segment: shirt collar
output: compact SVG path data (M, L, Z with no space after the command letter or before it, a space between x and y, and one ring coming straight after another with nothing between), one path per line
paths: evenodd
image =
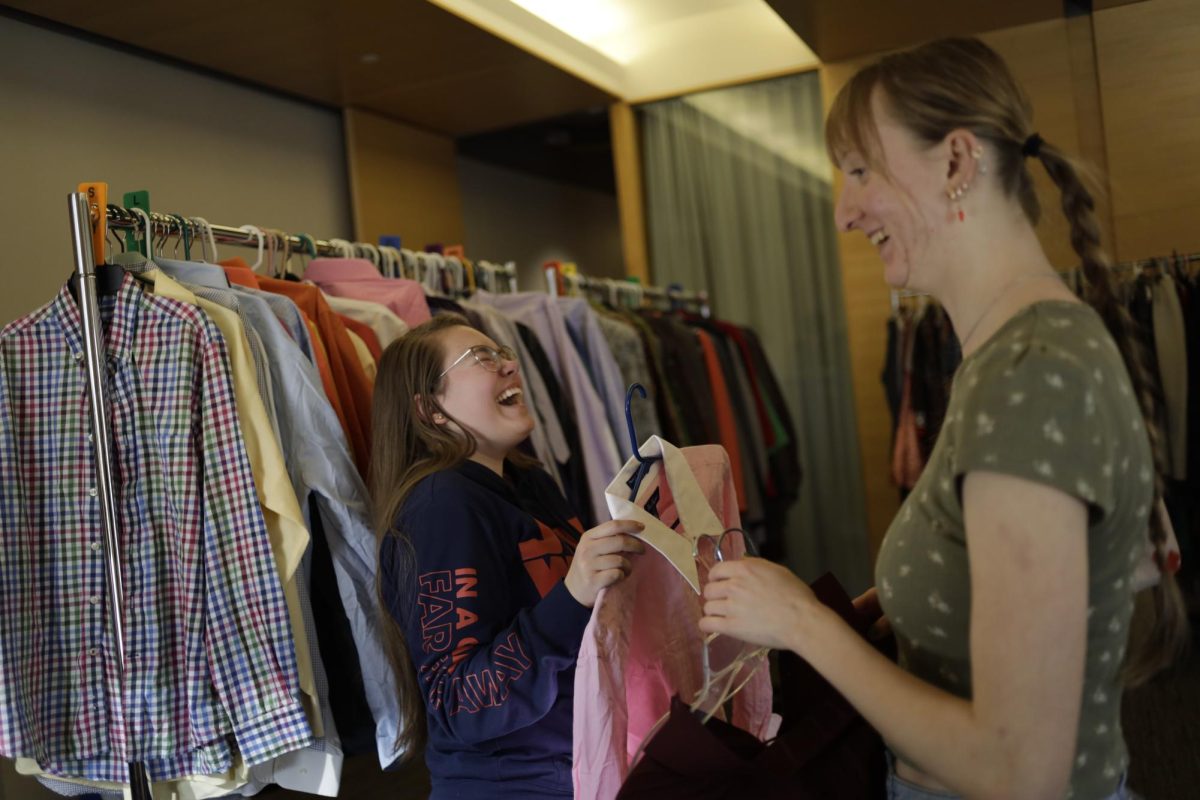
M159 258L155 258L154 262L161 270L182 283L216 289L228 289L230 284L224 270L220 267L212 264Z
M136 332L138 312L144 302L144 293L137 280L126 271L118 289L112 314L102 332L106 353L112 358L124 363L131 362ZM62 287L53 302L53 313L62 329L66 343L75 361L82 363L85 357L82 318L77 302L70 292L68 283Z

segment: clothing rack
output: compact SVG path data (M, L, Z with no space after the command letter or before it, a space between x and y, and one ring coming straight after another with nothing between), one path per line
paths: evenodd
M96 460L96 487L90 493L98 499L103 532L109 616L117 669L117 684L123 691L126 662L122 613L124 596L120 554L121 548L110 448L110 435L102 325L98 303L93 240L93 224L100 224L100 206L107 189L92 186L88 192L71 193L68 198L74 260L78 277L78 301L84 334L83 341L88 381L88 392L91 411L91 434ZM131 793L134 800L149 800L151 792L144 764L134 761L129 766ZM126 749L131 755L139 751L137 745L128 739L128 720L122 720L126 733ZM89 197L101 197L94 207Z
M609 278L596 278L578 274L561 273L556 267L548 266L546 270L549 290L553 294L558 295L559 276L567 295L573 290L593 290L604 291L612 305L618 305L621 293L629 294L634 300L635 305L640 305L643 298L647 297L669 301L673 305L683 305L687 304L699 306L701 315L707 318L711 314L708 294L704 291L691 292L674 285L668 287L648 286L637 283Z
M156 212L143 212L108 204L106 217L109 229L144 230L148 220L151 234L157 232L163 235L160 247L174 235L188 248L195 242L207 251L208 243L217 243L258 248L260 261L265 249L281 253L282 263L287 263L293 253L314 257L366 258L386 277L432 280L431 275L449 270L462 275L465 260L436 253L426 253L335 238L317 239L303 233L296 234L250 225L235 227L211 224L199 216L190 218ZM488 261L478 261L473 264L475 279L484 274L489 289L497 291L506 286L508 291L516 292L517 268L514 261L501 265Z

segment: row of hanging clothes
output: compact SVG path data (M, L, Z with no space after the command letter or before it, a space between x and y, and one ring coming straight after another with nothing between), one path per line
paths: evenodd
M1165 500L1179 541L1183 567L1181 578L1195 582L1197 544L1200 540L1200 277L1195 270L1200 254L1175 255L1114 265L1121 295L1132 319L1152 380L1158 426L1163 433L1166 462ZM892 419L891 475L902 496L913 488L932 451L947 408L952 378L963 358L946 310L926 296L907 296L894 292L892 312L887 322L887 344L882 380ZM1064 279L1077 294L1082 294L1082 279L1078 270L1064 272Z
M567 335L563 352L582 361L582 374L590 376L607 414L578 413L564 422L569 429L596 429L607 419L614 441L624 442L626 425L621 414L625 387L639 383L647 389L654 403L633 404L631 424L641 436L630 432L629 453L648 435L658 435L681 446L720 443L729 454L743 528L764 557L783 559L785 516L797 497L802 474L798 456L798 443L792 417L756 331L713 317L706 295L683 292L681 287L662 288L562 273L557 264L551 264L550 294L530 299L502 298L492 304L503 312L524 314L532 303L544 307L551 317L562 316ZM620 464L619 459L585 497L566 484L567 495L590 519L605 511L603 489Z
M621 467L624 438L661 434L684 445L718 442L740 461L736 499L761 550L782 552L782 515L799 490L795 429L755 332L712 319L701 297L615 283L601 298L582 281L568 293L516 292L515 265L295 235L108 206L109 256L98 271L124 589L118 612L125 625L124 681L113 666L114 642L96 504L96 457L90 442L78 283L72 278L50 302L0 330L0 613L11 622L0 628L1 755L16 759L17 769L61 795L120 794L129 762L143 763L156 797L254 795L269 785L335 797L344 756L374 751L385 768L406 755L394 746L401 715L375 591L377 555L364 476L370 461L370 408L375 369L385 347L435 314L456 311L520 355L528 401L540 421L528 445L586 517L608 516L604 490ZM624 387L637 381L649 389L655 402L636 403L626 425ZM246 258L218 253L218 243L251 248Z
M143 767L157 798L197 798L255 794L270 785L336 797L345 755L375 753L384 768L407 755L394 745L402 717L376 593L377 555L366 486L373 374L383 348L429 317L437 288L466 281L510 291L516 267L290 235L277 231L211 225L204 221L104 205L110 255L97 271L105 391L111 414L111 454L123 595L109 600L89 400L79 279L74 275L50 302L0 329L0 643L0 753L58 795L123 796L133 762ZM218 242L251 247L251 261L218 255ZM125 626L120 646L108 624L115 613Z

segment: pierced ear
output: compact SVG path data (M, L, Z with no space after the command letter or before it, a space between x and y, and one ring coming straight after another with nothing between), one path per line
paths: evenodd
M982 149L976 135L969 130L960 128L949 133L944 141L949 157L946 179L946 189L951 192L971 184L977 177Z

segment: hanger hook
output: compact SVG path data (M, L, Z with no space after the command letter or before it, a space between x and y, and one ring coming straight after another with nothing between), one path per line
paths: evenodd
M215 238L212 225L204 218L200 217L192 217L191 221L200 226L202 247L205 253L206 260L211 250L211 263L216 263L219 259Z
M647 398L647 390L639 383L634 383L628 389L626 396L625 411L627 426L632 452L635 458L642 463L647 463L640 453L636 427L632 415L632 401L634 393L637 392L643 399Z
M129 210L133 217L140 219L144 232L146 247L146 253L148 257L153 257L152 242L152 233L153 224L148 213L140 208L134 207Z
M264 246L264 236L261 229L253 225L243 225L238 229L252 235L256 238L257 244L257 257L256 261L251 267L251 271L257 271L263 260Z

